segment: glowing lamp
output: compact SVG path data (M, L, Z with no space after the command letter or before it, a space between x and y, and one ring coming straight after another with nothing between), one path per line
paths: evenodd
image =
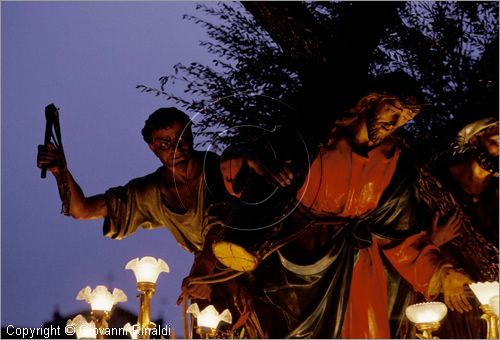
M499 281L494 282L477 282L469 285L469 286L479 301L481 305L480 307L483 312L481 319L485 320L487 324L487 339L499 339L498 321L499 323L498 309ZM490 303L493 302L493 305Z
M78 300L86 300L91 306L92 311L91 315L96 327L100 330L98 333L100 339L102 339L104 330L109 326L107 322L111 316L111 310L115 303L127 301L127 297L122 290L115 288L113 289L113 293L109 292L108 287L101 285L99 285L93 290L88 286L80 290L76 298Z
M123 329L130 334L132 340L133 339L139 339L139 334L141 329L139 324L136 324L132 325L129 323L128 323L123 326Z
M409 320L414 323L416 327L423 334L416 334L420 338L429 339L433 339L432 332L438 330L440 326L440 323L447 313L447 308L445 304L441 302L426 302L424 303L420 303L408 306L406 310L406 315Z
M147 330L157 326L151 321L150 312L151 307L150 306L152 298L156 289L156 282L160 273L165 272L169 272L169 268L166 262L161 259L156 259L147 255L141 259L137 258L130 261L126 264L125 269L132 270L135 276L137 284L137 289L140 293L140 307L138 316L139 334L139 338L149 338L149 333Z
M439 322L446 316L447 312L447 308L445 304L440 302L426 302L409 306L406 310L406 315L410 321L416 324L425 323Z
M217 330L220 322L224 322L230 324L232 323L232 316L229 310L225 309L220 315L213 305L209 305L200 312L199 308L196 302L195 304L190 305L186 312L192 314L197 320L197 333L207 338L215 338L217 335Z
M104 311L108 312L112 310L113 305L119 302L123 302L127 301L127 297L123 291L119 289L115 288L113 291L113 293L109 292L107 287L102 285L98 285L94 290L91 290L90 286L83 288L78 294L76 298L78 300L85 300L90 304L93 311Z
M133 271L136 278L137 283L141 282L156 283L158 277L161 272L169 272L169 268L166 262L161 259L156 259L150 256L146 256L139 260L139 258L136 258L128 262L125 268Z
M469 284L469 286L479 301L481 305L488 305L491 298L499 294L499 282L475 282L477 283Z
M89 322L80 314L73 319L69 319L66 324L69 326L73 326L76 334L77 339L96 339L96 326L93 320Z

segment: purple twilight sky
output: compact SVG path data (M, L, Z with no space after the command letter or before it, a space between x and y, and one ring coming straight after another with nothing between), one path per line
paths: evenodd
M99 284L122 289L129 297L124 307L136 313L138 304L133 273L123 268L130 259L149 255L163 258L170 266L171 273L161 275L152 305L152 318L163 318L181 333L181 308L175 306L182 278L187 275L192 261L192 255L182 250L166 229L151 231L141 230L121 242L102 237L102 220L77 221L60 214L60 202L54 179L50 174L43 180L36 165L36 145L42 143L45 124L44 107L53 102L59 108L62 137L69 168L87 195L101 193L110 187L125 184L129 180L154 171L160 164L143 141L140 132L146 117L158 107L173 105L162 98L140 92L134 88L138 84L157 86L159 77L173 72L172 66L178 62L206 61L213 59L197 42L207 38L203 28L181 18L183 14L203 15L192 2L1 2L2 63L2 87L1 230L1 325L38 326L51 318L56 306L63 315L88 308L85 302L75 300L78 291L87 285L94 287Z

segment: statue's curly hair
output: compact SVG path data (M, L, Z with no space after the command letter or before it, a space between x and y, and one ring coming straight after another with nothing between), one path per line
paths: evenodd
M144 141L148 144L152 142L152 133L157 130L170 127L172 126L174 122L180 122L184 127L192 123L189 116L185 113L178 109L174 107L169 107L167 108L161 108L153 112L148 118L145 122L145 124L141 131Z

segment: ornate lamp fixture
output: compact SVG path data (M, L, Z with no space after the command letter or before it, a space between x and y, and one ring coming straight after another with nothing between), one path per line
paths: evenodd
M439 329L441 320L447 315L447 308L445 304L441 302L426 302L424 303L420 303L408 306L406 310L406 315L410 321L414 323L416 327L422 334L416 333L416 337L423 339L434 339L438 337L432 337L432 332Z
M73 326L76 334L77 339L96 339L97 332L96 331L96 326L93 320L89 322L80 314L73 319L69 319L66 325Z
M469 286L481 304L480 307L483 312L481 318L485 320L487 324L487 339L499 339L498 321L499 323L498 309L499 282L478 282L469 285ZM493 305L491 304L493 301Z
M139 338L144 339L149 339L149 330L157 326L151 322L150 315L150 306L151 300L156 288L156 282L160 273L163 272L169 272L169 268L166 262L161 259L157 259L147 256L140 259L136 258L128 262L125 268L133 271L137 282L137 288L140 293L140 308L138 318L138 323L140 327L139 334Z
M190 305L186 312L193 314L197 321L196 331L202 338L209 339L221 338L222 336L218 334L218 329L220 322L224 322L230 324L232 323L232 316L229 310L225 309L220 315L213 305L209 305L200 312L198 305L195 303Z
M97 337L102 340L105 330L108 326L107 322L111 315L111 310L115 303L127 301L127 297L121 289L114 288L113 293L110 293L107 287L99 284L94 290L91 290L90 286L83 288L78 294L76 298L78 300L86 300L91 306L91 316L97 330L98 328Z

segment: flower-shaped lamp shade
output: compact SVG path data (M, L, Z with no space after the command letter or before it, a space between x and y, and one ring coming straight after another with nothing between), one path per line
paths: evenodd
M130 334L132 340L133 339L139 339L140 325L138 324L131 325L130 323L128 323L123 326L123 329Z
M94 290L91 290L90 286L83 288L78 294L76 298L78 300L85 300L90 304L93 311L110 311L115 303L127 301L127 297L123 291L119 289L115 288L113 291L113 293L109 292L107 287L102 285L98 285Z
M73 319L69 319L67 322L67 326L73 326L75 331L77 339L96 339L96 335L97 335L95 323L92 321L89 322L80 314Z
M489 304L492 310L498 318L499 314L499 295L495 295L490 299Z
M447 312L447 308L445 304L441 302L425 302L411 305L407 307L406 311L406 315L410 321L416 324L429 323L439 322L446 316Z
M493 282L477 282L469 285L469 286L479 301L481 305L488 305L491 298L499 294L499 281Z
M201 327L205 327L213 329L217 329L220 322L224 322L230 324L232 323L232 316L229 310L225 309L220 315L213 305L208 306L200 312L198 305L195 303L190 305L186 312L194 315L197 319L197 324Z
M136 258L128 262L125 269L129 269L133 271L137 282L145 282L156 283L158 277L161 272L169 272L169 268L166 262L161 259L156 259L150 256L146 256L139 260L139 258Z

